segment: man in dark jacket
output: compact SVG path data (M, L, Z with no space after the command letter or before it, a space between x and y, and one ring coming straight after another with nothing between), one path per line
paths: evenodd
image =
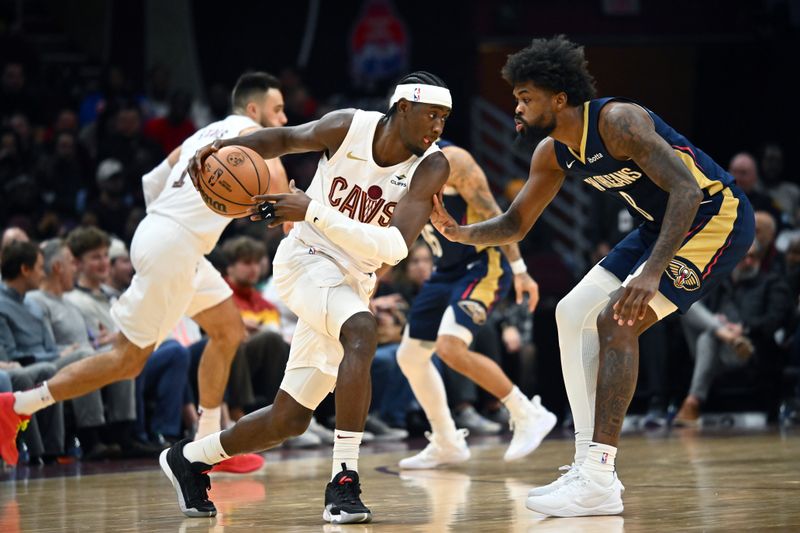
M706 399L713 381L723 369L741 367L748 363L752 357L768 357L775 348L774 334L785 322L791 310L792 301L788 284L780 275L761 272L761 253L757 240L751 247L744 259L735 267L729 279L725 281L703 301L693 305L684 317L685 325L699 333L693 343L696 361L689 393L675 419L675 424L688 426L697 424L700 414L700 407Z

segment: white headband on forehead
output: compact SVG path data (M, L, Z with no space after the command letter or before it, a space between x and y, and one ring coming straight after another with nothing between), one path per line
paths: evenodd
M403 84L397 86L394 93L391 98L389 108L402 98L410 102L424 103L444 106L448 108L452 108L452 101L450 92L447 88L424 84Z

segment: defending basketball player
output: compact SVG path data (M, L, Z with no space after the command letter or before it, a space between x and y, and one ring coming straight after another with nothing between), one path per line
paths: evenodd
M233 137L271 126L283 126L286 122L277 78L264 73L248 73L241 76L232 92L233 114L196 132L158 166L142 178L147 214L135 231L131 248L131 257L136 273L129 288L112 307L112 315L121 332L114 350L66 366L51 379L29 391L0 394L0 448L7 463L17 463L15 440L18 429L33 413L56 402L80 396L116 381L135 378L139 374L151 352L185 314L191 317L208 333L209 341L203 353L199 369L200 416L197 439L220 430L220 409L232 359L245 331L241 317L231 298L231 289L204 255L212 250L230 219L210 211L187 178L186 166L197 149L216 139ZM268 161L273 181L273 190L287 190L286 175L279 160ZM260 456L249 456L235 464L228 463L225 468L234 471L249 470L264 463Z
M204 474L211 465L236 454L265 450L305 431L318 404L336 387L336 424L331 482L326 486L323 519L335 523L370 522L372 513L360 500L358 455L371 395L370 367L376 348L376 322L367 305L376 281L375 271L385 265L395 265L404 258L430 216L433 196L446 182L450 166L436 144L452 106L450 92L437 76L418 71L403 78L397 86L386 114L351 109L334 111L315 121L295 127L265 130L243 137L219 141L199 151L188 167L194 181L199 178L204 159L223 146L235 144L251 148L266 158L297 152L323 152L315 176L306 193L292 187L289 193L255 197L270 204L269 223L296 222L290 234L281 242L272 266L279 296L299 318L285 375L273 405L245 416L231 428L192 443L180 442L161 455L161 466L175 487L182 512L190 516L215 515L215 506L208 499L209 478Z
M630 213L643 222L607 254L557 306L556 313L563 373L576 429L576 450L573 466L552 484L531 489L526 504L529 509L553 516L579 516L622 513L622 487L614 467L622 423L635 388L638 370L638 336L650 326L676 310L683 312L729 274L747 251L754 237L754 216L750 204L728 173L650 110L630 101L617 98L595 98L594 84L581 47L560 36L550 39L535 39L530 46L508 57L502 76L512 85L517 104L515 118L519 134L541 140L532 156L529 179L509 209L499 217L473 225L459 226L437 201L432 222L448 239L471 244L498 245L523 239L567 178L580 179L625 203Z
M504 457L508 461L518 459L534 451L556 423L556 416L542 406L538 397L529 400L512 382L495 360L469 349L474 335L485 322L497 302L507 295L513 282L518 304L527 294L529 311L533 312L538 301L538 285L529 275L517 245L512 243L499 248L470 246L448 242L429 224L423 231L423 236L430 246L435 259L436 269L414 300L408 316L408 324L397 352L397 362L408 380L431 425L430 443L418 454L399 461L399 467L409 469L425 469L467 460L471 456L465 439L467 429L457 429L449 408L442 377L431 360L434 351L445 364L464 375L501 400L509 412L513 437ZM461 221L484 220L502 213L489 188L485 174L469 152L443 140L439 145L450 164L450 174L443 193L447 198L448 209Z

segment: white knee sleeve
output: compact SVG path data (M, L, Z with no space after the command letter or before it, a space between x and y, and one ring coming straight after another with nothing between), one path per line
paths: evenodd
M408 381L420 405L423 409L430 423L434 433L444 434L445 438L454 437L455 433L455 426L448 405L444 384L441 376L431 360L434 349L434 342L410 338L408 327L406 327L401 343L397 351L397 362Z
M593 436L594 424L595 400L599 359L599 342L596 323L598 315L607 304L611 293L621 286L621 281L604 268L595 265L571 292L558 303L556 310L556 317L561 355L562 369L567 393L575 425L576 441L575 463L580 464L584 459Z

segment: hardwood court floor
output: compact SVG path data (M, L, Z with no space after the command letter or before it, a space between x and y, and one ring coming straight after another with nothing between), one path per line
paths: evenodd
M52 531L127 532L131 531L224 532L252 531L435 532L453 531L524 532L562 531L615 533L625 531L800 530L800 432L784 434L772 430L755 433L677 433L658 436L625 435L617 468L626 488L623 516L561 519L546 518L524 508L528 488L554 480L558 466L571 460L571 440L547 439L536 453L515 463L504 463L501 457L507 442L498 438L483 439L472 444L473 459L459 467L429 471L397 471L397 460L409 454L405 443L366 447L360 461L364 502L373 510L374 523L366 525L333 526L322 522L323 492L330 473L330 448L300 459L282 460L283 452L269 452L265 469L247 476L213 475L211 495L220 513L215 519L188 519L179 512L172 487L153 462L145 462L138 471L0 481L0 533Z

